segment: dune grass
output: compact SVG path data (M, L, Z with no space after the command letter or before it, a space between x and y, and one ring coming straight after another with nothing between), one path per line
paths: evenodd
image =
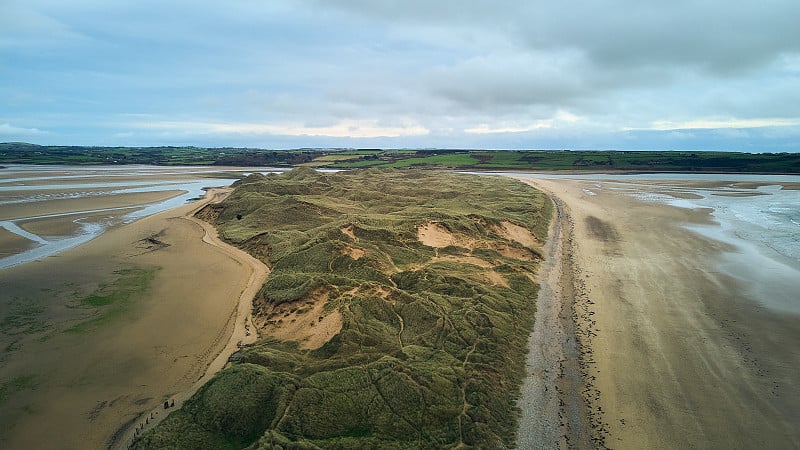
M253 175L241 181L223 205L203 217L215 219L223 238L265 261L273 270L254 302L254 314L264 319L279 304L301 309L304 302L321 292L327 293L325 309L342 314L342 329L319 349L303 350L299 342L264 338L234 355L233 364L218 374L183 406L137 442L138 448L496 448L512 446L518 412L515 403L524 371L527 338L533 323L537 287L532 280L540 259L538 248L529 248L502 235L499 227L505 220L528 229L540 242L545 240L552 207L544 195L515 180L410 170L365 170L349 173L324 174L303 168L279 175ZM419 242L419 228L434 223L453 237L452 245L432 247ZM491 282L486 275L489 270L504 282Z

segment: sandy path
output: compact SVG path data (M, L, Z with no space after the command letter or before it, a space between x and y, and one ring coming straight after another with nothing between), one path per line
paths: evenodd
M658 204L640 202L591 182L560 180L536 180L531 182L564 202L574 227L572 267L575 295L561 298L575 303L576 334L581 344L581 364L587 386L583 394L589 406L594 447L627 448L799 448L800 438L796 420L800 415L800 386L796 381L796 371L800 364L800 321L796 316L778 315L742 297L739 282L715 271L715 260L724 246L681 228L682 224L709 222L707 212L686 210Z

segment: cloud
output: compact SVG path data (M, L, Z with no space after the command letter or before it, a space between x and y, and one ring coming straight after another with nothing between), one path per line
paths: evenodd
M580 55L564 53L521 53L514 50L473 57L449 66L442 66L430 71L427 82L432 92L456 103L461 107L481 109L497 106L570 104L577 98L590 94L586 79L581 75L587 68Z
M694 125L707 130L757 127L785 132L800 126L800 28L794 23L800 15L800 2L789 0L742 1L735 4L718 0L663 2L576 0L568 3L508 0L442 1L403 0L277 0L266 2L236 0L223 5L209 0L144 0L136 2L29 0L0 6L0 55L6 70L0 71L0 121L52 132L37 139L140 145L144 143L234 143L248 145L372 144L527 148L547 145L559 148L626 145L646 146L649 138L655 147L670 142L728 145L737 139L735 132L727 142L698 133L671 140L657 133ZM784 139L775 133L751 133L738 139ZM4 140L33 136L5 129ZM140 121L123 118L129 114L143 115Z
M564 111L559 111L553 118L538 120L531 123L524 124L516 123L509 123L497 125L483 124L470 128L464 130L464 132L474 134L520 133L530 132L531 131L545 129L553 129L565 124L570 124L580 121L579 117Z
M782 127L796 126L800 125L800 120L786 119L767 118L765 119L698 119L684 122L656 121L647 129L656 130L662 130L701 129L724 129L747 128Z
M2 123L0 126L0 137L15 137L33 137L48 134L46 131L43 131L36 128L31 128L17 127L12 125L8 123Z
M796 18L800 16L800 3L789 0L742 1L734 5L723 1L644 2L636 0L613 0L602 2L591 0L576 0L568 2L533 1L521 3L514 0L478 0L466 5L457 1L394 0L380 1L356 0L312 0L319 7L336 7L351 14L365 16L391 24L401 22L400 26L429 25L451 28L479 28L489 35L504 34L507 39L538 51L552 49L582 51L599 66L690 65L721 73L743 70L769 62L783 54L800 51L800 29L796 25Z
M410 122L394 126L381 124L376 121L360 121L346 120L325 126L308 126L304 124L293 123L275 124L239 123L187 122L162 121L156 122L142 122L130 124L132 127L144 129L172 131L182 133L236 135L260 135L264 134L282 136L309 136L361 138L416 136L429 134L429 130Z

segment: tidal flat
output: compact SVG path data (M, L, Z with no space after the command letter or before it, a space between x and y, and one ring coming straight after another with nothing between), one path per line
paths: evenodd
M0 269L0 448L107 448L125 422L134 423L165 400L191 387L224 346L233 326L230 315L237 310L237 299L248 279L239 262L203 242L204 229L185 216L201 203L187 203L187 193L175 196L175 190L198 182L207 187L231 182L198 176L202 169L186 172L141 167L89 168L49 167L7 167L0 173L0 215L45 241L58 242L80 235L85 223L99 223L103 231L92 239L54 254ZM94 185L105 183L134 183L134 187L80 188L63 191L57 186L81 182ZM142 189L145 182L158 192L115 193L122 189ZM25 239L2 228L2 242ZM145 215L166 208L165 212L135 220L129 214ZM15 245L8 245L6 257L20 254ZM44 247L33 241L23 251ZM191 197L204 195L199 185ZM120 207L103 213L86 211ZM40 220L29 217L53 215Z

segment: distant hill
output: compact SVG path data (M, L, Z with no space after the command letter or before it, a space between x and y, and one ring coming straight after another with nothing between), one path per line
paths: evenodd
M336 169L375 168L441 168L483 171L559 171L563 170L594 171L728 172L739 173L800 173L800 153L762 153L678 151L624 151L602 150L593 151L547 150L465 150L443 149L406 150L358 149L313 149L271 150L247 148L159 147L116 147L42 146L24 143L0 143L0 163L37 164L97 165L138 164L161 165L259 166L282 167L304 166Z

